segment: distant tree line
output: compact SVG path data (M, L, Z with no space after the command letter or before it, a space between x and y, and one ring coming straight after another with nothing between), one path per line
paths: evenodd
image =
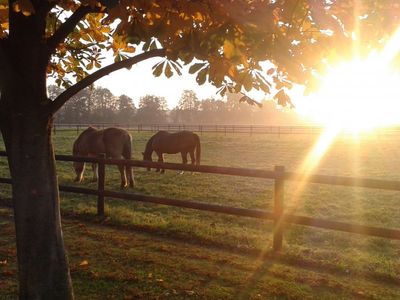
M212 98L199 100L195 92L191 90L184 90L177 106L169 111L165 98L153 95L142 96L139 100L139 107L135 106L133 99L125 95L115 96L107 88L99 87L92 87L84 90L74 96L56 115L56 122L65 124L94 123L147 124L179 123L184 124L243 124L266 125L298 125L303 124L295 112L287 109L281 109L272 101L263 101L261 107L240 101L241 96L234 94L228 94L223 101ZM48 89L49 97L53 99L64 90L52 84Z

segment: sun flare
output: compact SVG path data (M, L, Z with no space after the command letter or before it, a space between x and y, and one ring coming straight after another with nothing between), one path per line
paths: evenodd
M351 132L356 135L361 132L389 126L400 125L400 72L395 70L391 63L400 51L400 28L392 37L380 52L374 51L366 58L362 59L356 55L352 61L339 63L329 69L324 77L318 90L312 95L301 97L292 97L299 114L305 116L311 121L325 128L297 171L300 177L291 200L292 209L298 206L305 186L309 177L318 166L336 138L341 131Z
M354 132L367 131L373 129L400 124L400 73L392 68L391 63L394 57L400 52L400 30L398 30L380 53L372 52L366 59L355 58L351 61L341 63L331 68L323 78L320 87L315 93L296 102L298 112L312 121L320 125Z

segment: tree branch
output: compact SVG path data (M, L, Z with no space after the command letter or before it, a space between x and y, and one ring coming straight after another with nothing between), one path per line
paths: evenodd
M64 41L69 34L73 31L76 26L88 13L95 12L99 12L99 8L92 8L89 6L80 6L64 23L60 25L60 26L51 37L49 37L47 41L48 51L50 55L54 53L58 45Z
M93 73L89 75L66 90L62 93L53 101L51 103L48 108L50 113L54 113L64 105L69 99L80 91L89 86L99 79L113 72L124 68L128 68L137 63L150 58L157 57L161 57L165 56L165 49L156 49L143 53L139 54L131 58L118 62L112 64L100 69Z

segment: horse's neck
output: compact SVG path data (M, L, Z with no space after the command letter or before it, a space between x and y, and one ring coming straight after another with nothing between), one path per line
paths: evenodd
M147 154L151 154L153 152L152 145L154 138L154 136L152 136L148 141L146 145L144 153Z

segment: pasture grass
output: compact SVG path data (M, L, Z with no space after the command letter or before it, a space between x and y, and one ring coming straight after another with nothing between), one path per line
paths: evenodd
M400 290L395 284L366 276L351 269L344 272L305 263L301 264L293 257L289 259L287 255L273 255L269 252L262 255L232 251L177 239L173 236L161 236L150 232L112 227L68 218L64 218L63 225L64 236L70 263L71 274L77 299L244 299L397 299L400 295ZM13 299L17 293L14 235L10 210L0 208L0 257L1 299Z
M284 234L284 254L279 258L279 262L287 265L277 278L271 278L270 268L259 266L261 276L251 277L255 285L261 289L260 295L265 295L267 290L277 297L285 290L283 297L302 299L319 295L326 299L341 298L341 290L335 287L335 281L340 285L356 285L363 280L375 280L373 286L378 291L365 294L366 288L362 282L361 294L346 287L343 300L354 297L384 299L395 299L400 296L400 243L396 241L292 225L288 225ZM96 216L96 198L91 196L61 193L61 205L64 216L78 216L85 219L147 234L162 240L167 239L229 253L258 256L271 248L272 226L271 222L151 204L124 201L106 198L106 219L99 221ZM301 191L295 182L286 182L285 187L285 208L295 214L390 228L400 228L399 192L313 184L308 184ZM133 191L139 194L181 199L239 207L272 210L273 181L269 180L208 174L178 174L174 171L168 171L163 175L140 168L134 168L137 186ZM273 169L274 165L284 165L287 171L297 171L316 141L317 135L243 135L203 134L201 138L202 144L202 164L264 169ZM344 135L334 142L313 172L319 174L346 176L357 176L380 179L400 180L400 157L396 154L400 144L400 139L394 135L372 135L359 138ZM230 289L217 279L211 285L216 295L204 291L200 298L234 298L235 290L231 286L243 286L244 277L233 279ZM54 143L57 154L70 154L76 131L56 132ZM58 176L60 184L75 185L71 163L57 162ZM134 144L134 159L140 159L145 143L152 133L132 132ZM119 174L115 167L106 167L107 189L119 190ZM121 260L119 247L105 247L115 260ZM0 185L0 198L10 198L9 186ZM204 264L212 266L219 265L213 259L208 258L192 268L199 269ZM0 176L8 176L6 161L0 158ZM90 182L91 170L87 170L84 186L96 188L96 184ZM312 272L327 272L328 279L314 279ZM154 262L149 268L161 268L163 258L153 258ZM180 155L168 155L165 161L180 162ZM107 280L99 280L102 291L107 291ZM138 280L142 286L136 290L145 291L149 288L145 282ZM305 272L308 279L302 282L301 272ZM196 279L204 280L204 273ZM154 290L160 296L161 290ZM178 247L182 251L180 243Z

